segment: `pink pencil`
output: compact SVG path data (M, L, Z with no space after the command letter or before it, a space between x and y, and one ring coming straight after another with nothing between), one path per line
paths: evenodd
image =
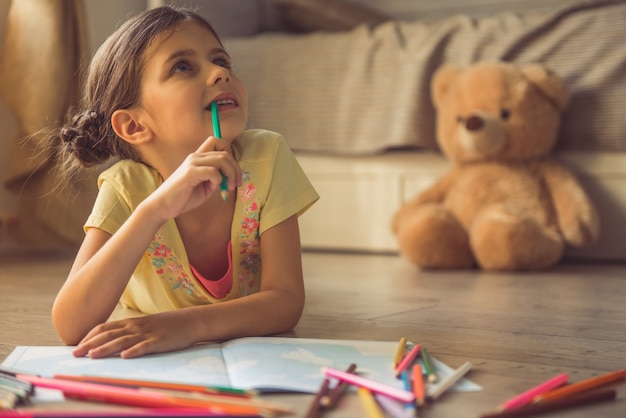
M395 372L397 376L401 375L403 371L408 369L415 359L421 350L421 345L417 344L412 349L400 362L396 367Z
M534 397L563 385L567 383L568 379L567 374L560 374L553 378L516 396L506 401L500 406L499 410L502 411L514 409L531 403L533 402Z
M354 385L368 389L373 392L382 394L406 403L413 402L416 396L411 392L400 389L381 383L350 373L345 372L337 369L327 367L323 369L323 373L328 377L334 378L352 385Z
M66 398L94 401L114 404L152 408L191 408L204 409L205 411L224 414L258 415L266 409L252 404L238 405L229 404L224 401L208 401L201 398L197 399L189 397L175 397L159 392L152 392L92 383L77 382L59 379L53 379L27 375L16 375L19 379L27 381L38 387L60 390Z

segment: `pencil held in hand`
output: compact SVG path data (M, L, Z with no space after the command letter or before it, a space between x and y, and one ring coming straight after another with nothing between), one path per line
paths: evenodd
M221 139L221 129L219 120L218 105L215 101L211 103L212 122L214 133L215 138ZM222 181L220 185L220 193L223 200L227 200L228 196L228 181L226 176L222 176Z
M211 105L212 120L214 135L216 138L221 139L221 129L219 119L218 107L218 103L216 102L212 102Z

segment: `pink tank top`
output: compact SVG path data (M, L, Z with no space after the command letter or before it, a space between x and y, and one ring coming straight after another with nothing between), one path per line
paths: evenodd
M217 280L209 280L203 277L192 265L190 266L193 273L198 280L207 291L214 297L218 299L224 298L228 294L232 287L233 280L232 273L232 246L230 240L227 247L228 259L228 268L224 276Z

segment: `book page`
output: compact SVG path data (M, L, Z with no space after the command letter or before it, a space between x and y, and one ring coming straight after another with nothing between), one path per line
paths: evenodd
M99 359L91 359L86 357L76 358L71 354L74 347L62 346L18 346L1 365L30 374L40 375L44 377L52 377L57 374L126 378L133 379L216 386L230 386L222 355L220 344L203 344L182 351L151 355L130 359L122 359L118 356Z
M223 354L231 382L236 387L253 388L265 391L288 391L316 393L324 377L321 367L331 367L344 370L352 363L357 364L357 371L363 376L402 389L402 382L394 377L393 363L397 342L305 339L301 338L262 337L239 338L222 344Z

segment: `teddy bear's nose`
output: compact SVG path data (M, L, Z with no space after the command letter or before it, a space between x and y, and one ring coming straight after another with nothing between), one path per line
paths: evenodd
M470 116L472 117L468 118L465 124L467 130L471 131L475 131L480 129L482 128L484 124L483 119L477 116Z

